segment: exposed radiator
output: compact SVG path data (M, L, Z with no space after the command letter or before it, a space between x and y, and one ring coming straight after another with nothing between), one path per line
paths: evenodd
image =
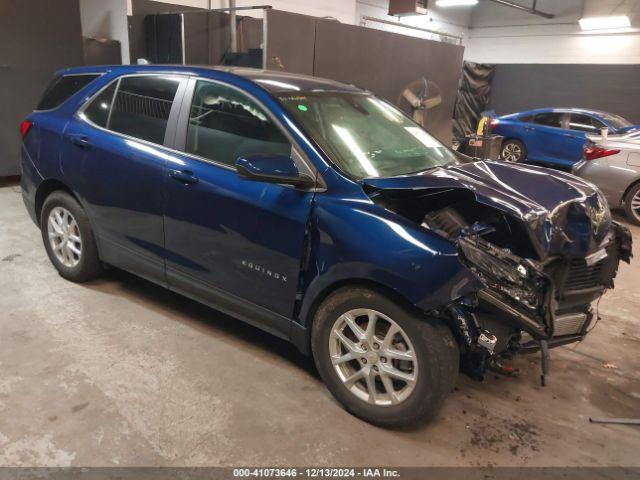
M575 335L581 333L583 326L587 319L587 315L584 313L577 313L573 314L569 314L557 316L554 323L554 337L568 335Z

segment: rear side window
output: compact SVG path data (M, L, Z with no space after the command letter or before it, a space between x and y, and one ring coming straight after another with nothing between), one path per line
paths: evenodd
M534 119L534 123L545 126L561 128L562 113L550 112L546 112L535 115Z
M93 99L84 112L85 117L95 124L104 128L133 137L158 144L163 144L169 116L180 81L176 78L166 77L142 76L140 77L126 77L114 82Z
M190 153L228 165L233 166L239 157L251 155L290 155L292 147L287 138L261 107L244 94L230 87L215 83L203 81L197 81L191 108L187 134L186 151Z
M582 114L571 114L570 118L569 127L572 130L581 131L589 133L595 133L600 132L600 129L605 127L604 123L591 116Z
M49 110L58 107L69 98L98 77L100 76L96 74L87 74L85 75L68 75L55 77L45 91L42 98L36 108L36 110Z
M170 112L180 81L174 78L144 76L146 77L123 77L118 87L109 120L108 129L137 138L160 144L164 143L164 138Z
M96 97L86 109L84 112L86 118L95 124L104 128L107 128L110 113L117 83L117 81L112 83Z

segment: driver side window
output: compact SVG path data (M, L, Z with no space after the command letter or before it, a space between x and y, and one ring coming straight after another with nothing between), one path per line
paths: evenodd
M233 167L239 157L253 155L279 155L290 156L292 147L287 138L261 107L244 94L233 88L223 85L206 81L197 81L190 112L186 143L186 152Z

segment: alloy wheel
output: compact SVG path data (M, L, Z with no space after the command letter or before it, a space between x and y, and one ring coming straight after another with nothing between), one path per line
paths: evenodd
M502 156L505 161L510 162L517 162L520 160L522 153L520 146L514 143L507 143L504 147L502 151Z
M343 314L334 323L329 338L329 352L334 369L346 388L361 400L377 406L391 406L399 404L408 398L416 387L418 376L418 363L415 350L405 331L394 321L386 315L371 309L354 309Z
M82 253L82 241L80 231L77 222L69 211L62 207L55 207L50 211L47 223L48 237L52 251L58 261L66 267L74 268L80 261Z

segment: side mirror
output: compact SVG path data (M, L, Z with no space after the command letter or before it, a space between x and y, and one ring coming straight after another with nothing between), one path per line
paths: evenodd
M310 188L315 186L315 181L311 176L299 172L293 160L289 156L269 155L253 155L255 156L240 157L236 163L236 169L239 177L247 180L290 185L301 188Z

